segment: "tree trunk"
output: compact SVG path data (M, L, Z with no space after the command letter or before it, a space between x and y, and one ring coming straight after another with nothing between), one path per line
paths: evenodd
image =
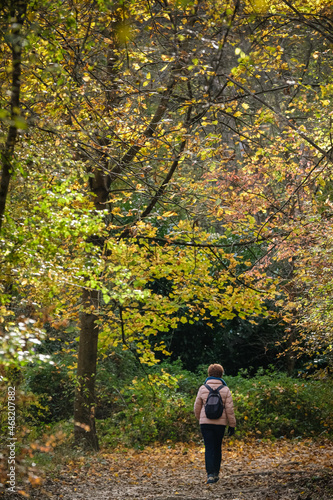
M13 1L9 4L10 10L11 26L11 30L10 34L12 39L11 45L12 55L12 80L10 106L11 109L10 124L5 145L2 149L1 154L1 168L0 191L0 232L1 232L6 205L7 198L10 182L13 172L13 167L12 160L18 132L18 124L17 119L20 115L20 85L22 54L22 37L21 32L27 7L26 0Z
M88 449L99 450L99 445L95 422L95 385L97 366L98 343L99 327L97 320L98 318L95 313L99 307L99 291L84 289L82 296L82 301L83 309L80 319L80 338L78 356L77 379L77 383L74 406L74 441L75 445ZM90 190L93 195L93 200L96 210L101 210L105 209L109 194L111 178L107 171L107 163L103 159L104 166L98 166L94 168L93 175L90 179ZM114 80L116 73L114 69L114 65L117 59L108 54L108 75L110 78L108 85L110 89L110 93L107 99L108 109L112 103L111 95L116 99L116 86ZM94 237L90 237L90 241L101 248L104 246L104 240L97 235Z
M99 447L95 424L95 384L97 364L98 342L99 326L97 321L98 317L96 313L99 307L99 291L85 288L82 295L82 303L83 309L80 318L80 338L78 356L77 383L74 406L74 439L75 445L88 449L92 449L98 451ZM91 182L91 192L95 195L93 199L96 210L100 210L105 209L105 204L108 197L108 176L102 169L97 167L94 172L94 176ZM97 236L91 236L90 241L101 248L104 246L104 240Z
M297 334L296 329L294 325L291 325L291 330L288 336L286 352L286 364L287 374L291 377L295 375L296 358L294 354L293 353L293 345L297 337Z
M82 298L84 309L81 315L81 328L78 358L77 379L77 384L74 408L74 437L76 445L92 449L98 451L99 447L95 424L95 383L97 359L97 350L99 329L96 323L97 317L94 311L98 308L99 292L84 289Z
M82 313L80 326L81 330L78 357L77 384L74 407L74 437L75 445L98 451L99 447L95 424L95 384L97 361L98 338L99 328L95 312L99 305L99 292L84 289L82 300L84 309ZM94 196L93 199L96 210L101 210L105 209L111 183L120 176L122 172L135 157L141 148L143 144L131 146L119 163L108 174L106 166L101 166L96 167L90 180L90 189ZM153 136L159 123L165 114L176 80L172 77L163 95L152 119L143 133L144 138L149 138ZM149 208L144 214L146 216L155 204L159 196L164 190L178 164L177 158L171 168L170 172L160 188ZM104 246L104 240L97 236L90 239L93 243L101 248ZM185 142L181 145L180 154L185 146Z

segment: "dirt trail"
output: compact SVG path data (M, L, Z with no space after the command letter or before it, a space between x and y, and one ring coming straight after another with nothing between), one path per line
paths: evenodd
M205 499L222 500L333 500L333 444L329 442L291 441L282 440L275 443L265 443L258 441L247 443L235 440L224 443L223 454L223 468L220 475L220 481L213 485L207 485L204 467L204 449L196 445L185 445L148 447L141 451L127 450L117 450L111 453L101 452L95 457L79 457L65 466L56 479L46 479L42 487L31 491L30 498L41 500L53 499L66 500L197 500ZM11 500L17 496L11 495Z

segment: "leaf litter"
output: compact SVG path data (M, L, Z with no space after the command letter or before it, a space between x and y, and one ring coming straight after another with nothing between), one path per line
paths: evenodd
M127 449L103 450L95 455L83 455L66 462L59 474L54 478L44 478L42 486L29 490L29 498L39 500L55 499L64 500L152 500L276 500L333 500L333 445L331 441L291 440L282 439L275 442L265 442L258 440L246 441L225 439L223 444L220 480L215 484L207 486L204 462L204 447L195 443L156 445L139 450ZM11 493L11 500L24 497Z

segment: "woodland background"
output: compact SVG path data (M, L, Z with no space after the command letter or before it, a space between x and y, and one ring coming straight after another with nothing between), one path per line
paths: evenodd
M243 0L153 0L149 1L67 0L2 0L0 7L1 64L0 73L0 126L1 134L0 237L1 435L7 432L7 386L16 386L17 471L32 484L40 479L33 471L36 462L47 468L58 449L64 457L74 443L81 449L96 450L124 445L141 449L152 443L198 442L200 438L193 412L194 397L210 362L222 363L234 398L240 439L327 438L332 437L332 227L333 9L330 0ZM4 484L7 471L5 465L0 474Z

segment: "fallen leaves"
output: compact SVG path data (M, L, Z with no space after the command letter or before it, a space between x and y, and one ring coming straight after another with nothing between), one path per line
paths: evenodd
M56 498L66 500L82 500L87 498L115 500L168 500L181 499L186 500L209 499L214 500L223 498L227 500L300 500L310 498L314 500L330 500L333 496L333 446L331 441L315 442L308 440L288 440L282 439L275 442L230 440L225 439L223 446L223 458L219 483L207 486L204 459L204 447L195 443L159 445L147 447L142 450L118 448L112 451L104 450L95 455L79 456L65 465L57 478L51 481L47 481L39 491L34 489L33 499Z

